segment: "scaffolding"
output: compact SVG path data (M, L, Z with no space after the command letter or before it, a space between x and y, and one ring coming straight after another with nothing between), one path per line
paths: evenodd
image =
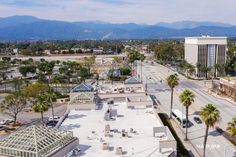
M42 126L31 126L24 129L20 130L4 139L3 141L0 141L0 155L10 157L48 157L55 152L56 152L67 145L68 144L72 142L77 138L73 137L73 133L68 131L62 131L58 129L53 128L49 128Z

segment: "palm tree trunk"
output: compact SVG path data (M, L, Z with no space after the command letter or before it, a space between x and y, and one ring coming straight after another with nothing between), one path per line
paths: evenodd
M54 121L54 106L52 102L52 115Z
M6 94L6 83L4 83L4 88Z
M203 157L205 157L205 153L207 140L208 134L209 126L206 126L206 130L204 140L204 144L203 153Z
M170 113L170 119L172 119L172 114L173 100L173 90L175 89L171 88L171 100Z
M50 87L51 81L51 75L48 75L48 83Z
M41 117L42 125L44 125L43 114L43 112L41 112Z
M188 108L190 107L186 106L186 129L185 138L186 142L188 139L187 135L188 133L187 128L188 130Z
M58 91L57 87L57 83L55 83L56 89L56 93Z
M14 121L13 125L15 126L17 118L17 115L15 113L14 117Z

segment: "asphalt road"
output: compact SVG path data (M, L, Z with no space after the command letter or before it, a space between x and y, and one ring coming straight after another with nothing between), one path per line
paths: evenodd
M179 75L180 80L178 85L175 90L174 95L174 101L173 108L176 108L180 110L185 114L185 108L183 108L178 99L179 95L183 90L188 89L194 93L195 97L195 101L191 106L189 110L189 119L194 125L188 129L188 136L194 147L201 156L203 145L203 140L205 132L205 124L197 124L193 119L194 116L198 116L198 113L202 107L209 103L213 104L220 110L221 116L221 121L215 126L219 126L224 129L227 127L227 122L229 122L232 118L236 116L236 104L220 99L210 95L206 92L210 84L205 84L205 81L201 81L189 80L184 77ZM169 75L175 73L171 70L161 65L155 63L152 65L148 63L143 63L142 70L142 79L144 84L147 84L148 92L156 96L156 97L160 103L160 108L169 115L170 109L170 90L166 82L166 79ZM227 140L222 136L217 133L213 128L210 128L207 144L207 156L222 157L226 156L229 157L236 156L236 147L234 146ZM140 73L141 69L140 63L137 72ZM182 129L184 134L185 129Z

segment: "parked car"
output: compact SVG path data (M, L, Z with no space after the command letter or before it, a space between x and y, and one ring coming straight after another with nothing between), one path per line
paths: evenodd
M53 117L49 117L49 121L59 121L60 117L58 116L54 116L54 119Z
M13 122L13 120L11 119L5 118L7 119L4 119L1 121L0 122L1 125L7 125Z
M51 128L55 127L58 122L59 121L52 120L50 122L49 120L46 124L47 127Z
M199 117L195 117L193 118L194 120L197 124L201 124L202 122L202 121Z
M194 125L193 124L192 122L188 120L187 126L188 128ZM182 124L182 127L185 128L186 126L186 120L184 120Z

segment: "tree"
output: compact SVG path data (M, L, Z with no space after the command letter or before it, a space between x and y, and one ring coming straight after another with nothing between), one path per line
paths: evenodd
M27 97L23 94L15 93L11 94L7 96L6 96L5 100L1 103L1 110L3 111L10 116L13 117L14 121L14 126L16 123L18 114L25 108L27 103L26 98Z
M55 65L55 61L50 61L52 62L44 61L44 60L40 62L37 67L38 67L39 71L43 73L43 74L48 76L48 82L50 85L51 81L51 77L53 73L53 70Z
M97 73L95 77L96 78L97 86L99 85L99 74Z
M166 78L168 79L166 79L167 81L168 86L171 88L171 98L170 113L170 118L172 118L172 113L173 99L173 93L174 89L179 83L178 84L179 78L178 80L178 76L175 72L175 74L173 74Z
M215 77L217 77L222 76L224 75L225 69L225 64L215 64ZM216 70L218 72L217 75L217 76L216 75Z
M11 60L11 58L9 57L2 57L2 61L5 62L10 62Z
M14 84L15 92L20 93L23 80L21 78L15 77L14 79L13 77L12 83Z
M56 97L56 95L53 89L51 88L49 88L46 94L47 100L52 108L52 116L54 120L54 107L53 102L55 101Z
M233 117L231 121L227 123L228 125L226 130L232 135L230 136L236 136L236 117Z
M42 94L47 93L47 92L49 88L50 87L46 84L38 83L34 83L36 84L32 84L25 88L25 91L28 97L35 98L39 95Z
M205 137L204 136L203 153L203 157L205 157L205 153L207 140L208 135L209 127L214 127L216 123L220 120L220 111L212 104L207 104L206 106L201 109L200 114L200 115L206 126Z
M114 58L113 56L113 61L114 59L115 64L121 64L123 61L124 60L120 57L115 56Z
M60 78L58 74L57 74L53 76L52 81L55 85L56 87L56 93L58 90L58 85L60 82Z
M85 81L90 75L90 73L88 69L83 67L81 68L80 68L79 72L81 79L82 82L86 82Z
M48 111L49 105L48 101L46 100L48 99L46 95L42 94L41 94L37 96L36 96L33 102L33 106L32 107L35 112L40 113L41 113L41 119L43 126L44 124L44 115L43 117L44 112Z
M94 63L95 65L96 56L92 56L90 57L84 57L84 65L87 69L88 67L89 72L91 67Z
M133 68L133 63L138 60L141 60L141 63L145 58L144 54L139 53L138 51L132 50L131 51L128 55L128 62L131 63L132 70Z
M35 73L36 71L36 67L31 65L29 66L23 66L19 67L19 72L25 77L26 77L28 73Z
M186 67L187 71L187 75L191 75L195 74L195 66L191 64L187 63Z
M187 135L188 131L187 133L188 123L188 115L189 107L194 101L194 95L191 91L187 90L182 91L184 92L179 96L180 101L182 104L182 105L186 107L186 127L185 140L188 140Z
M164 64L170 62L174 62L183 58L184 58L184 45L181 43L165 42L159 42L157 45L156 43L153 49L155 54L155 58L158 60L162 61Z
M130 75L131 73L131 72L130 68L126 67L122 67L118 69L120 70L122 75Z

